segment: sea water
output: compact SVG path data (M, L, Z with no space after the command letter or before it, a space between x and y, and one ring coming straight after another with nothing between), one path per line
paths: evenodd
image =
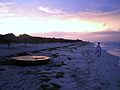
M107 52L113 55L118 56L120 57L120 42L101 42L101 46L103 50L104 49L108 51Z

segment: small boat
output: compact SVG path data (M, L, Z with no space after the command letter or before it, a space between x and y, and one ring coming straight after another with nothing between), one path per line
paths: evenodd
M46 56L18 56L16 57L11 57L10 60L11 58L11 63L15 65L21 65L25 66L30 65L38 65L42 64L40 65L47 64L48 64L50 60L50 57Z

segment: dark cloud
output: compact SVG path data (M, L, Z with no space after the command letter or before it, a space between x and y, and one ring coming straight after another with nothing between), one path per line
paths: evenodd
M31 35L37 36L52 37L60 38L75 39L79 39L87 41L102 41L100 42L109 41L120 41L119 37L120 39L120 31L104 31L102 32L53 32L39 33L33 34Z

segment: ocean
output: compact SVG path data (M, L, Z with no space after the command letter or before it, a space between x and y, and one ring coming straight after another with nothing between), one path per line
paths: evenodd
M113 55L118 56L120 57L120 42L101 42L101 45L102 49L107 50L107 52Z

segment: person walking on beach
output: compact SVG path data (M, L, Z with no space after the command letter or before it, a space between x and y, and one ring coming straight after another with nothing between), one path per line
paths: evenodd
M101 49L100 42L98 42L97 45L95 53L97 56L98 57L102 56L101 55Z

